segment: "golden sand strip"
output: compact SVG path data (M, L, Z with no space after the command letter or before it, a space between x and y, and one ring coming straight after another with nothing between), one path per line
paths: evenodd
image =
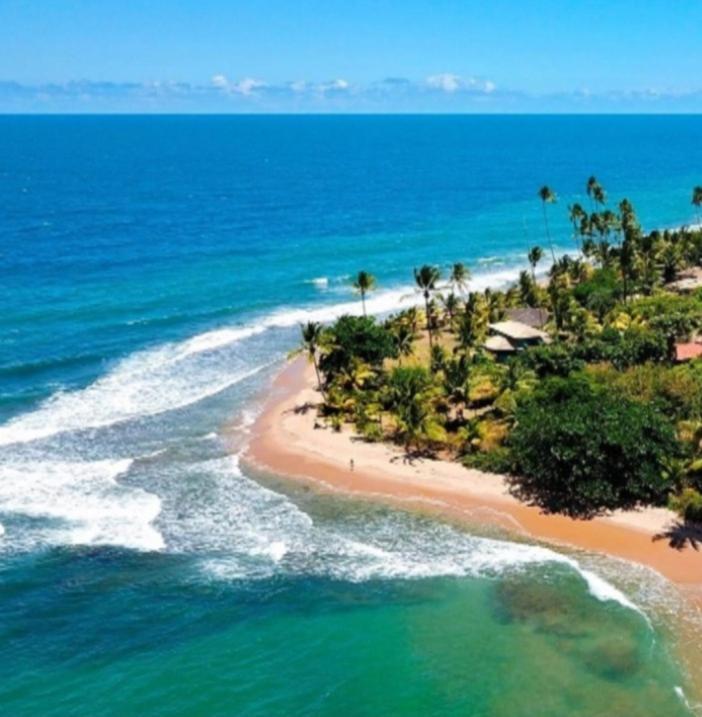
M315 427L316 409L320 397L314 386L314 371L301 358L286 367L276 380L264 410L252 428L251 439L242 458L251 465L275 474L314 484L322 490L332 490L443 514L499 526L538 540L597 552L639 563L654 569L679 586L693 602L702 605L702 555L687 541L681 549L672 547L666 535L677 522L675 514L665 509L650 509L622 512L588 521L544 514L539 509L521 503L509 494L503 477L467 469L456 463L436 460L406 461L402 452L389 445L367 443L355 438L350 431L337 432Z

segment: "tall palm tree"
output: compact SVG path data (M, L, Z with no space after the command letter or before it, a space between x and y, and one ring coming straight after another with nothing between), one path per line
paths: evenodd
M692 200L692 204L696 207L697 220L698 224L701 224L700 217L700 207L702 207L702 186L695 186L693 190Z
M551 239L546 205L557 201L556 195L551 188L545 185L539 190L538 195L542 202L544 221L546 236L552 255L553 262L555 263L556 261L555 253Z
M377 285L375 277L367 271L359 271L356 278L353 283L353 286L357 292L361 295L363 311L363 315L366 316L366 308L365 299L366 293L372 291Z
M461 262L453 263L449 280L450 285L461 294L465 291L471 278L470 270Z
M426 316L426 326L429 340L430 354L433 347L433 341L430 306L430 301L432 293L436 291L437 285L440 279L440 272L437 267L429 265L424 265L419 269L414 268L414 276L417 287L424 297Z
M575 203L569 206L569 217L573 227L573 237L576 244L581 252L582 254L582 246L578 238L582 224L583 217L587 216L581 205L579 203Z
M319 368L318 359L318 350L322 334L322 325L318 322L310 321L305 324L301 324L302 344L303 350L307 352L308 359L313 363L317 379L318 386L320 390L322 385Z
M543 251L540 246L534 246L529 250L528 255L528 261L531 266L531 270L532 278L535 284L535 270L537 265L543 257Z
M592 196L594 200L597 205L602 206L606 203L606 193L603 187L599 183L593 188Z
M586 190L587 194L591 201L590 205L592 210L594 208L593 200L596 189L600 186L598 181L596 177L593 175L589 177L586 186Z
M628 298L630 282L634 278L635 263L636 259L635 248L632 241L629 237L625 237L619 252L619 265L623 284L622 286L624 303Z

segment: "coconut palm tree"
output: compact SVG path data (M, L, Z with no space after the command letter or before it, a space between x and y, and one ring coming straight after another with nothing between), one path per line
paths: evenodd
M537 265L543 257L543 250L538 245L531 248L528 253L528 260L531 267L532 280L533 280L535 284L535 270Z
M596 189L600 186L598 181L594 175L589 177L586 186L586 190L587 194L591 201L590 205L592 210L594 207L593 200Z
M557 201L556 195L551 188L545 185L539 190L538 195L542 202L544 221L546 236L552 255L554 264L556 260L555 253L551 239L546 205Z
M582 254L582 247L581 243L578 239L578 235L581 234L582 219L587 216L585 211L579 203L575 203L568 207L570 220L573 226L573 237L576 244L581 252Z
M377 283L375 277L367 271L359 271L356 278L353 283L354 289L361 295L363 311L363 315L366 316L366 308L365 299L366 293L371 291L376 287Z
M302 344L302 349L307 352L308 359L314 366L319 389L322 390L322 385L319 368L318 359L318 351L322 334L322 325L318 322L310 321L305 324L301 324Z
M598 183L597 184L592 191L592 196L596 205L603 206L606 204L606 193L603 187Z
M429 265L424 265L419 269L414 268L414 277L418 289L422 294L425 302L426 320L426 326L429 340L430 352L433 347L433 340L431 319L430 300L437 287L440 277L440 272L437 267Z
M386 395L386 402L396 421L398 437L402 437L406 452L409 453L413 443L419 444L424 431L430 418L430 409L429 402L423 394L430 385L429 373L424 368L416 366L412 367L395 368L389 377Z
M465 291L471 278L470 270L461 262L453 263L449 280L449 282L453 289L458 291L460 295Z
M413 346L415 338L415 334L411 327L405 324L399 324L394 332L393 336L397 352L399 365L402 365L402 359L411 355L413 351Z
M692 204L696 207L697 221L698 224L702 223L700 220L700 207L702 207L702 186L695 186L693 190L692 199Z
M629 293L629 288L631 281L634 277L636 256L633 240L626 236L619 251L619 266L622 277L622 283L623 299L626 303Z
M445 311L449 319L449 328L453 326L453 321L460 304L459 299L453 291L440 298Z

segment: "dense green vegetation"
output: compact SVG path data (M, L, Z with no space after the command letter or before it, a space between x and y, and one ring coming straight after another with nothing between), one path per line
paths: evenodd
M441 268L427 265L414 270L418 304L380 321L365 315L365 295L377 285L373 275L360 271L354 283L363 303L363 317L344 316L331 326L303 326L303 345L317 371L323 398L319 414L335 430L347 424L368 441L396 441L411 457L430 455L463 462L466 466L507 473L515 495L548 511L588 517L620 507L669 504L688 520L702 520L702 360L675 364L676 342L693 340L702 329L702 290L677 294L670 285L685 270L702 266L702 230L643 231L628 200L609 210L606 193L594 176L586 184L590 212L576 203L569 208L576 252L556 258L548 222L548 207L558 200L547 186L537 192L544 209L544 236L554 261L546 277L539 279L536 272L545 252L538 246L527 251L528 270L522 271L515 285L503 291L470 292L470 271L458 262L442 275ZM483 347L492 323L502 320L511 308L543 308L549 340L541 345L520 347L501 361ZM698 207L702 196L696 187L692 202Z

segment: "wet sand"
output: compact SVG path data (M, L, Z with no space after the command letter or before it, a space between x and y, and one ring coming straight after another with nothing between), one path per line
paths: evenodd
M698 608L702 606L702 555L688 541L682 549L672 547L667 533L677 524L676 515L666 509L652 508L637 511L622 511L609 516L586 521L545 514L538 509L521 503L509 494L503 477L465 468L457 463L425 459L408 463L401 450L388 445L367 443L357 439L349 429L337 432L327 428L315 428L316 408L321 396L314 388L314 371L302 358L287 365L274 383L264 409L252 428L250 440L242 459L253 467L314 485L318 488L382 501L501 527L528 537L558 545L565 545L629 560L652 568L676 584Z

